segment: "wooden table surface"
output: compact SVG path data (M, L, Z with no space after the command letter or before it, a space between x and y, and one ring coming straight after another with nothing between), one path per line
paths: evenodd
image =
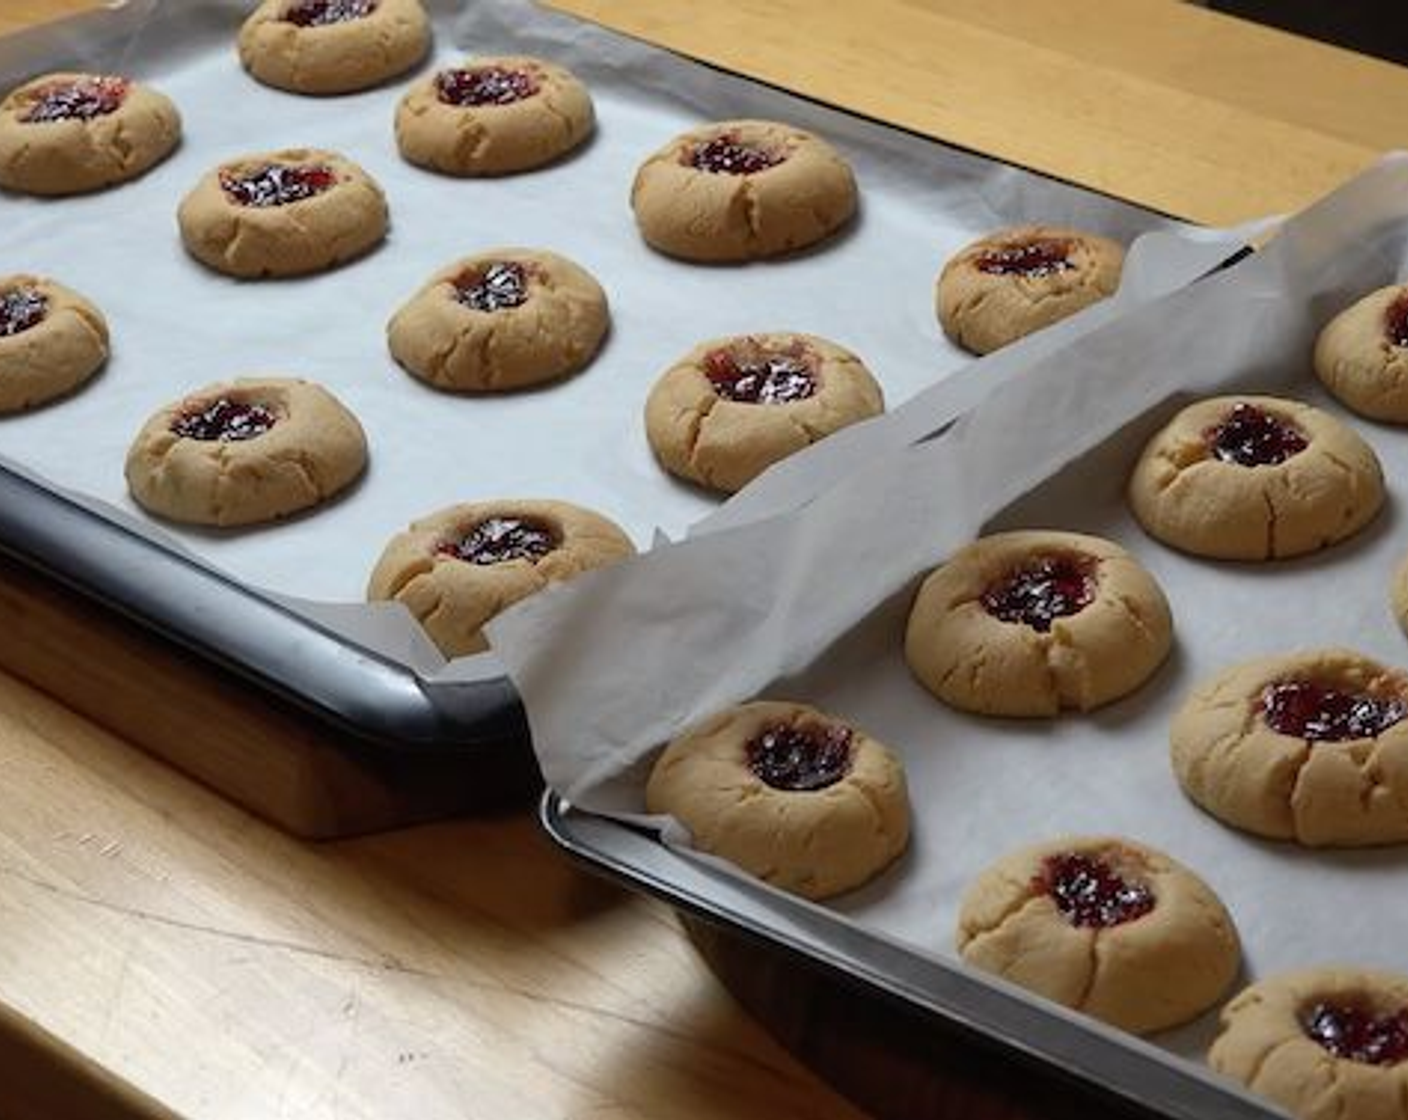
M26 1117L188 1116L230 1118L512 1117L516 1120L826 1117L858 1115L744 1016L697 959L668 910L602 885L563 862L526 813L316 846L287 838L21 682L0 673L0 1115ZM777 83L1198 220L1227 222L1302 205L1408 137L1408 71L1161 0L871 0L863 5L795 0L560 0L558 5ZM84 0L1 0L0 33L86 6Z

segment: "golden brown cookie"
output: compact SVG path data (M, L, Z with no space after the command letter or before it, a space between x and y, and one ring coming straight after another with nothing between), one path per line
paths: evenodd
M315 149L289 149L245 156L224 163L206 174L181 203L177 215L183 241L190 254L213 269L239 278L284 277L321 271L360 257L385 238L389 221L385 198L379 186L363 169L339 154Z
M857 189L850 166L830 145L812 134L788 125L758 120L732 120L700 126L674 139L647 159L637 172L632 192L632 204L641 233L653 248L683 259L710 262L738 262L774 256L815 244L848 223L857 208Z
M1375 452L1358 434L1326 412L1294 400L1254 395L1204 399L1180 411L1146 446L1129 481L1128 496L1132 511L1148 533L1168 545L1197 555L1219 559L1269 560L1309 553L1346 539L1372 520L1384 502L1383 474Z
M593 511L558 500L506 499L455 505L418 520L388 543L372 573L367 590L368 601L395 600L405 604L447 658L484 651L489 647L481 628L502 610L551 584L635 555L631 540L616 524Z
M1408 285L1391 285L1367 295L1336 316L1319 334L1314 351L1314 368L1318 377L1340 401L1366 417L1397 423L1408 423Z
M807 334L780 332L714 339L699 345L673 364L655 383L645 405L647 438L660 464L673 474L727 493L740 489L769 466L844 427L883 412L883 390L856 355L833 342Z
M429 21L419 0L263 0L242 26L238 41L239 59L252 76L267 85L303 94L338 94L371 88L412 68L426 53L430 40Z
M1208 1053L1211 1067L1277 1103L1298 1120L1408 1120L1408 976L1381 970L1336 965L1290 972L1267 978L1243 990L1221 1012L1221 1032Z
M1116 700L1140 686L1160 665L1171 647L1172 625L1168 604L1158 584L1136 559L1113 542L1083 534L1037 530L993 534L962 548L924 580L910 611L904 653L916 678L937 697L960 710L1003 716L1052 716L1065 707L1087 711Z
M134 179L165 158L177 145L182 130L179 114L169 98L141 83L117 76L62 72L40 76L11 91L0 103L0 187L38 195L66 195L96 190Z
M540 59L524 56L486 56L467 59L460 66L440 71L413 85L398 105L395 124L396 138L402 156L411 163L451 175L466 176L499 175L533 169L549 163L581 144L591 133L594 123L593 105L585 86L565 68Z
M1065 318L1113 294L1119 286L1125 250L1118 243L1091 233L1061 227L1029 225L999 231L968 245L946 263L936 283L935 303L939 323L951 341L975 354L985 354Z
M93 304L72 290L46 278L22 274L0 278L0 414L17 412L62 396L84 383L104 364L108 355L108 329L103 316Z
M1153 848L1125 839L1109 837L1063 837L1017 851L993 863L971 884L960 904L956 945L965 961L1055 1001L1137 1034L1148 1034L1182 1024L1214 1006L1235 978L1240 964L1240 942L1232 919L1213 890L1188 868Z
M511 390L559 378L584 367L596 355L610 323L606 295L589 272L563 257L543 250L499 247L461 259L439 270L387 323L388 344L393 357L407 372L444 390L470 392Z
M150 512L178 522L218 526L237 526L272 521L327 501L361 475L367 460L366 438L356 418L329 391L314 383L293 379L260 377L213 384L159 410L142 426L127 455L126 477L133 499Z
M1171 727L1172 766L1186 793L1205 810L1232 826L1263 836L1293 840L1309 846L1363 846L1408 841L1408 721L1408 677L1347 649L1322 649L1253 660L1235 666L1200 684L1183 704Z
M852 889L878 875L906 849L909 833L909 810L902 764L889 749L848 723L803 704L759 700L720 713L672 741L655 763L645 792L648 812L673 816L690 831L694 848L732 862L774 886L813 899L824 899Z

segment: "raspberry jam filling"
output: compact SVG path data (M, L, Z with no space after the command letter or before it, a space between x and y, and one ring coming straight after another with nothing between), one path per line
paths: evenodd
M171 431L180 437L204 441L238 442L255 438L264 434L278 421L272 410L258 404L236 401L222 397L203 407L198 405L178 416L171 426Z
M487 566L513 560L536 561L559 547L560 537L550 526L533 519L508 516L488 518L473 526L461 540L442 543L436 551L476 565Z
M1336 1057L1373 1065L1394 1065L1408 1058L1408 1008L1389 1015L1377 1016L1368 1008L1356 1003L1323 1001L1312 1006L1302 1019L1302 1028L1307 1036Z
M1395 346L1408 347L1408 291L1403 291L1387 309L1385 320L1385 332L1388 339Z
M726 134L695 146L686 153L685 163L697 169L713 173L743 175L759 173L783 162L786 158L785 153L768 148L743 142L736 135Z
M1153 892L1143 884L1126 880L1102 859L1077 853L1068 853L1048 857L1034 883L1035 887L1052 898L1057 908L1072 926L1091 928L1107 928L1138 919L1152 910L1156 902Z
M1345 692L1309 680L1275 682L1264 689L1260 700L1262 715L1268 726L1278 733L1313 742L1333 742L1376 737L1403 720L1408 713L1408 705L1400 698Z
M470 69L453 69L440 72L433 81L438 99L445 104L464 107L474 107L486 105L505 105L526 99L536 94L540 88L535 76L524 70L495 67Z
M221 187L228 196L239 205L260 208L288 205L325 192L336 184L337 176L331 168L320 164L308 165L267 164L247 171L221 170L219 178Z
M1055 239L1042 239L990 250L978 257L975 263L978 270L985 273L1003 275L1013 274L1035 278L1051 275L1076 267L1069 259L1071 245L1068 241Z
M1095 558L1086 555L1070 553L1038 557L1009 572L985 590L980 601L986 612L1002 621L1025 624L1040 632L1049 632L1056 618L1077 614L1094 600L1098 585Z
M285 10L282 19L301 27L320 27L364 18L372 13L377 5L377 0L297 0Z
M124 78L103 76L53 82L40 87L29 94L29 106L19 120L25 123L41 123L72 119L87 120L114 112L120 107L129 89L129 83Z
M1205 437L1212 455L1220 460L1248 467L1280 464L1308 447L1308 440L1296 427L1251 404L1238 403L1223 421L1206 432Z
M0 337L7 337L18 334L35 326L44 319L48 310L48 299L36 289L27 287L18 287L0 293Z
M808 792L823 789L839 781L849 772L852 762L852 731L847 727L821 724L794 725L776 724L766 728L746 745L747 765L756 776L770 787L795 792Z
M751 404L784 404L809 398L817 392L818 384L812 360L804 347L797 344L779 349L766 347L753 343L713 351L704 358L704 372L716 392L727 400Z
M476 311L489 312L518 307L529 299L527 270L517 262L494 262L464 274L453 282L455 297L462 304Z

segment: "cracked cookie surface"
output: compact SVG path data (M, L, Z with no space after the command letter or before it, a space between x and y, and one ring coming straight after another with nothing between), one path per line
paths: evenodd
M842 428L883 412L882 388L855 354L831 341L801 333L775 332L714 339L700 344L673 364L655 383L644 407L647 438L659 463L672 474L724 492L735 492L776 462Z
M108 356L108 329L102 313L84 297L55 281L29 274L0 277L0 414L18 412L64 396L86 382L102 367Z
M1132 511L1149 535L1182 551L1209 558L1260 561L1301 555L1322 549L1352 536L1374 518L1384 501L1383 473L1375 452L1355 431L1324 411L1291 399L1251 395L1208 398L1184 408L1146 444L1128 484L1127 495Z
M1245 989L1226 1005L1221 1015L1221 1029L1207 1056L1211 1067L1282 1106L1299 1120L1408 1120L1408 1062L1402 1059L1408 1044L1408 976L1379 969L1334 966L1301 970L1271 976Z
M655 762L645 791L648 812L673 816L690 831L694 848L726 859L776 887L813 899L824 899L858 887L888 867L907 847L910 816L902 763L891 750L849 723L800 703L756 700L719 713L671 741Z
M402 602L420 622L433 642L448 658L487 650L488 646L481 628L503 609L551 584L634 555L634 547L622 528L596 512L566 502L535 499L506 499L454 505L418 520L388 543L371 574L367 591L368 601L392 600Z
M292 92L307 94L338 94L368 89L410 69L426 54L430 41L429 21L419 0L264 0L241 26L237 49L244 68L261 83Z
M754 120L732 120L705 125L678 136L649 157L637 172L630 197L638 225L648 245L675 257L702 262L739 262L775 256L818 243L844 226L857 210L858 196L852 168L829 144L809 132L785 124Z
M1053 716L1063 709L1089 710L1116 700L1137 688L1161 665L1172 644L1172 622L1167 601L1155 580L1131 554L1109 540L1082 534L1043 530L1023 530L990 535L963 547L924 580L911 609L905 635L905 658L918 681L941 700L964 711L1001 716Z
M1348 649L1324 649L1258 659L1233 666L1198 686L1176 713L1169 736L1174 773L1187 794L1205 810L1230 825L1258 835L1314 846L1364 846L1408 841L1408 722L1399 722L1408 710L1408 677Z
M607 297L599 284L585 269L562 256L543 250L510 247L487 250L444 266L393 315L387 326L388 345L394 358L407 372L441 389L459 392L487 392L517 389L564 377L585 367L598 352L610 324Z
M160 409L142 427L128 451L125 476L133 499L150 512L178 522L225 527L272 521L325 502L352 483L366 467L367 447L363 430L353 414L322 386L297 379L260 377L212 384Z
M1320 333L1315 346L1313 364L1318 378L1341 402L1365 417L1401 424L1408 423L1408 285L1391 285L1370 293L1334 317Z
M1125 252L1119 243L1094 234L1063 227L1028 225L998 231L966 246L946 263L935 284L935 309L942 330L954 343L975 354L986 354L1067 317L1113 294L1119 285Z
M414 85L399 102L395 119L396 140L402 157L413 164L455 176L502 175L534 169L552 162L583 143L594 128L594 109L587 88L565 68L535 57L515 56L473 56L455 67L439 71Z

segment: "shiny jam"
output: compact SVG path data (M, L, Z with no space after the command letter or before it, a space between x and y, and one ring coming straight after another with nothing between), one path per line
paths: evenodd
M746 745L747 765L758 778L770 787L795 792L810 792L825 788L839 781L849 772L852 761L852 731L847 727L821 724L777 724L766 728Z
M733 401L754 404L784 404L809 398L816 393L818 386L813 364L804 349L796 345L781 349L771 349L752 343L714 351L705 356L704 373L719 396Z
M697 145L687 153L685 162L694 168L713 173L743 175L759 173L783 162L786 156L780 152L742 142L737 136L726 134Z
M1140 918L1154 908L1156 900L1149 888L1143 884L1126 880L1107 863L1099 858L1077 853L1067 853L1047 858L1033 886L1051 897L1057 908L1072 926L1092 928L1108 928Z
M21 287L0 292L0 337L13 336L33 327L43 320L48 310L48 299L40 292L34 288Z
M526 71L494 67L471 69L453 69L440 72L436 77L434 83L438 99L445 104L464 107L511 104L532 96L538 92L539 86L534 76Z
M1210 451L1216 459L1248 467L1280 464L1308 447L1308 441L1298 429L1253 405L1238 402L1224 421L1204 433Z
M337 181L336 173L330 168L322 165L301 165L267 164L249 171L239 172L222 170L219 177L222 190L239 205L257 208L263 208L287 205L321 194L335 185Z
M1404 290L1386 310L1385 321L1385 332L1388 339L1395 346L1408 347L1408 290Z
M560 541L555 531L543 523L531 519L508 516L488 518L474 526L461 540L442 543L436 551L476 565L486 566L514 560L536 561L559 547Z
M1263 718L1269 727L1278 733L1313 742L1333 742L1376 737L1403 720L1408 713L1408 705L1400 698L1345 692L1309 681L1286 681L1271 684L1263 691L1260 702Z
M1001 275L1013 274L1035 278L1047 276L1074 268L1069 256L1071 247L1069 241L1048 239L1006 246L985 252L977 258L975 264L978 270L985 273Z
M455 297L459 302L476 311L491 312L521 306L529 297L527 272L523 266L514 262L496 262L465 274L453 282Z
M979 600L987 613L1003 621L1024 624L1040 632L1049 632L1056 618L1077 614L1093 601L1097 592L1096 562L1093 557L1072 553L1038 557L1010 572L986 589Z
M236 401L223 397L203 407L198 405L178 416L171 426L171 431L179 437L204 441L240 442L264 435L278 420L272 411L258 404Z
M364 18L372 13L377 5L377 0L297 0L285 10L282 19L301 27L320 27Z
M114 112L121 106L130 85L124 78L103 76L53 82L40 87L28 94L29 106L20 118L23 123L42 123L72 119L87 120Z
M1408 1058L1408 1009L1377 1017L1370 1009L1358 1004L1323 1001L1312 1006L1302 1019L1302 1028L1307 1036L1336 1057L1373 1065L1394 1065Z

